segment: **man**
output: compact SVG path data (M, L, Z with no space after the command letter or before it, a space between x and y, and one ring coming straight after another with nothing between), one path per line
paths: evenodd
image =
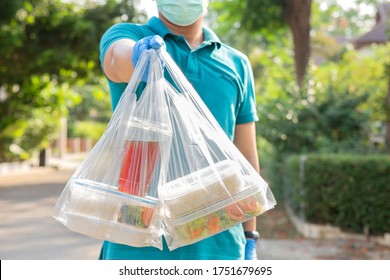
M116 24L105 33L101 41L101 59L103 70L109 82L113 108L115 108L126 86L132 75L135 65L143 50L153 48L158 48L165 45L167 50L213 114L223 129L241 152L257 171L259 171L255 126L257 120L253 82L253 74L247 57L234 49L222 43L212 31L202 26L203 22L203 16L207 10L208 0L156 0L159 16L151 18L145 25L137 25L129 23ZM258 237L256 230L256 220L252 219L223 232L191 245L169 251L165 243L162 251L153 247L137 248L105 241L101 253L101 259L256 259L256 241ZM163 40L159 40L158 34Z

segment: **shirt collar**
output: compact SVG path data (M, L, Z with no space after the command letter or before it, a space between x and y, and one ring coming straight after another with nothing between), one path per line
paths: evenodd
M220 48L222 43L218 37L213 31L206 27L203 27L204 43L214 44L219 48Z
M176 35L170 31L163 23L160 19L154 16L146 23L146 26L156 34L157 34L164 38L167 34L169 34ZM221 46L221 42L217 35L211 30L206 27L203 27L204 42L202 44L206 45L210 45L215 44L218 48Z
M160 19L154 16L153 17L149 19L149 20L146 24L146 26L156 34L159 35L164 38L166 34L173 34L163 23Z

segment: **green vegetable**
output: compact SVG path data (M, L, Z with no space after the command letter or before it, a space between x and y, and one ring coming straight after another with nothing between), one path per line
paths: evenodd
M119 213L117 220L118 222L131 225L140 228L145 228L148 226L143 223L142 215L144 210L145 210L143 207L130 205L123 205L120 210Z
M188 240L201 239L212 235L217 232L211 232L208 226L208 222L213 218L217 217L219 221L220 232L227 229L232 226L239 222L231 219L226 212L225 208L224 208L205 216L203 216L187 223L183 224L179 226L175 229L178 236L181 240ZM245 213L245 220L253 216L253 214L249 213Z

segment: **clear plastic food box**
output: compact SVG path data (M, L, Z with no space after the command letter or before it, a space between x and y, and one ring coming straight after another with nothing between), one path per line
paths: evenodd
M64 215L66 219L65 225L72 230L97 238L134 246L144 246L153 239L152 233L154 232L153 225L154 216L158 211L158 200L153 197L138 197L117 191L115 187L89 180L77 179L70 182L70 196L67 204L64 209Z
M184 215L177 218L171 218L165 217L166 231L169 233L165 236L170 249L174 249L178 247L194 243L223 231L237 224L241 223L259 215L270 209L274 205L269 205L266 195L266 190L261 184L249 179L245 183L251 187L246 188L232 196L216 203L210 205L191 214Z
M159 188L159 197L163 204L165 217L176 218L191 213L225 199L241 191L245 186L244 181L240 166L235 161L229 160L224 160L214 165L204 168L185 176L170 182L164 185Z

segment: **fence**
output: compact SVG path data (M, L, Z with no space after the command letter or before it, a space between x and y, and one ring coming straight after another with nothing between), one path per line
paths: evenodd
M89 152L92 148L94 144L92 140L88 138L67 138L66 149L67 153L72 153L70 154L76 153L80 153Z

